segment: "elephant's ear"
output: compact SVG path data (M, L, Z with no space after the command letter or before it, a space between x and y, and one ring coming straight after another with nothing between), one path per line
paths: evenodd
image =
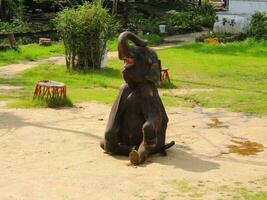
M145 76L147 80L151 81L155 83L159 83L161 79L161 70L160 61L155 63L154 63L151 65L149 70L146 76Z

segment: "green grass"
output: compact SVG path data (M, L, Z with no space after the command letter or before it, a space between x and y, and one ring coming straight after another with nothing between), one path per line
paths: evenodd
M163 50L159 52L160 57L164 66L169 68L171 77L173 84L180 88L202 88L215 89L211 92L197 92L193 94L175 96L178 98L182 98L188 101L207 107L217 107L226 108L235 111L241 111L255 113L267 113L267 43L256 43L249 40L244 42L229 43L225 45L203 44L194 44Z
M39 60L54 56L63 55L64 53L64 49L63 45L60 41L59 43L54 43L53 45L49 46L41 46L38 44L20 45L18 51L14 50L0 51L0 66L3 66L11 64L20 62L21 61L32 61ZM117 39L113 39L108 42L108 50L111 51L117 51Z
M64 54L64 49L63 44L60 42L47 47L45 46L41 46L38 44L20 45L18 51L14 50L0 51L0 67L3 66L24 61L34 61L44 59L50 57ZM141 36L141 38L148 40L149 44L152 45L157 45L162 43L163 42L163 38L157 35L143 35L145 36ZM110 51L117 51L117 42L118 42L117 38L108 41L107 48Z
M162 61L163 67L168 67L172 82L171 85L166 84L164 88L190 89L214 89L211 91L198 91L185 94L176 94L171 92L167 93L162 96L163 101L166 106L179 106L192 107L196 105L200 105L206 107L214 107L225 108L229 110L248 112L258 114L267 114L267 44L248 40L243 42L230 43L225 45L205 44L193 44L162 50L158 52L159 56ZM86 73L68 72L64 66L50 65L44 65L27 70L19 77L11 79L0 79L0 83L15 85L21 85L25 87L24 91L17 94L0 94L0 99L15 99L11 106L20 107L34 106L31 99L36 80L41 80L50 79L65 82L68 87L68 95L72 102L93 101L97 101L105 103L112 103L117 95L119 87L123 82L120 73L122 62L117 59L109 60L109 68L99 71Z
M156 46L164 43L164 41L163 37L160 36L155 34L151 34L149 35L139 35L140 38L147 41L150 46ZM118 40L119 39L115 38L109 41L108 42L107 47L109 51L117 51L118 44ZM129 42L129 44L132 44L132 42Z
M200 199L198 198L205 199L206 199L206 196L212 194L217 193L218 198L213 198L219 200L224 199L227 195L227 199L236 200L263 200L267 199L267 192L258 190L259 189L254 189L255 185L250 185L250 189L244 186L241 186L244 184L240 183L239 182L238 186L234 185L226 185L212 186L213 185L207 186L203 185L203 181L200 187L198 183L197 185L191 181L186 180L182 179L184 180L173 180L162 183L172 189L173 189L173 194L180 197L184 197L184 199L189 199L193 198ZM256 183L259 184L260 182Z
M190 197L190 199L193 198L201 198L204 194L205 193L201 192L197 186L193 185L189 182L186 180L174 180L164 183L167 184L171 186L177 193L178 195L176 196L182 196L186 199L187 199L186 196Z
M58 55L63 55L64 51L63 47L61 43L57 43L47 47L38 45L38 44L23 45L19 46L19 50L18 51L14 50L0 51L0 66L2 66L14 63L25 60L30 61L38 60Z

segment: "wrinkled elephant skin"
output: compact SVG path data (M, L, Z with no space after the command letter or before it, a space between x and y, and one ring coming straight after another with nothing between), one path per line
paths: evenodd
M118 96L111 110L103 142L101 142L101 146L106 153L112 154L129 156L131 163L137 165L143 163L149 155L156 153L165 153L166 149L174 145L174 141L167 144L165 144L166 131L168 120L166 112L157 90L156 84L160 82L161 70L160 60L158 58L156 53L151 49L147 47L147 43L139 38L131 32L124 32L120 34L118 44L119 58L125 62L125 65L122 73L125 83L121 88ZM127 40L131 40L135 45L130 47Z

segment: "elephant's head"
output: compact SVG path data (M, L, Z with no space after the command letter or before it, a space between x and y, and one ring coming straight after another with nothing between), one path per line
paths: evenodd
M136 84L148 82L157 83L160 81L161 71L160 61L158 58L156 52L151 49L147 47L147 42L140 39L134 34L130 32L124 32L120 34L118 42L119 59L124 60L125 63L123 71L123 76L124 80L128 83ZM129 45L128 40L132 41L135 45Z

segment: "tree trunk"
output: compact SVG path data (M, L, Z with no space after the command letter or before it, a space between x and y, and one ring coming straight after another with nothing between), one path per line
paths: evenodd
M128 23L128 17L129 7L128 0L125 0L124 7L124 27L126 27Z
M116 15L117 14L118 4L118 0L113 0L113 6L112 11L112 15Z
M8 38L11 48L16 49L18 47L17 44L16 40L13 33L9 33L8 36Z

